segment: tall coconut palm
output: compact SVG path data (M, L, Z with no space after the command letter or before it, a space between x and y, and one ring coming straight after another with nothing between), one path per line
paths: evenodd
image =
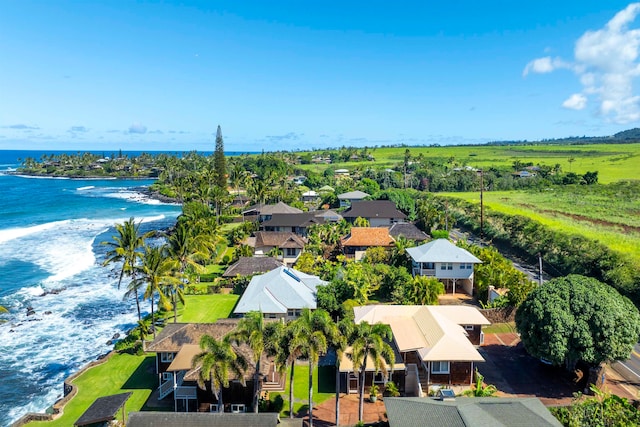
M335 410L336 416L334 425L339 426L340 414L340 368L341 360L347 347L350 343L348 339L353 334L354 324L352 319L348 318L344 318L337 323L337 326L340 333L336 335L330 344L334 351L336 356L335 365L335 391L336 395L335 400Z
M265 341L266 325L262 313L258 311L253 311L247 313L238 323L237 327L230 335L231 342L239 343L245 343L251 348L255 366L254 381L253 409L256 414L258 411L258 402L261 389L260 385L261 381L260 369L261 365L260 362L265 349Z
M304 337L301 349L303 355L308 359L309 367L309 421L308 425L312 427L313 423L313 370L318 361L321 354L326 352L328 348L328 342L334 341L339 334L337 327L327 312L323 310L316 310L314 311L304 308L299 318L292 322L292 328L296 337Z
M393 364L395 359L393 350L388 343L392 338L392 333L389 325L378 323L372 325L365 321L355 325L352 337L352 345L351 352L347 354L353 364L354 371L360 371L359 376L359 421L362 421L363 415L364 396L365 374L368 360L372 361L375 373L382 372L385 376L387 373L387 364L393 369Z
M238 378L242 379L247 366L246 360L240 355L236 354L228 338L218 340L208 335L203 335L200 340L200 347L203 351L192 358L192 366L194 369L199 368L198 377L197 381L200 388L205 389L207 381L210 381L213 393L217 396L218 404L218 410L223 411L224 406L222 393L222 389L229 386L229 372L233 372Z
M174 261L173 268L179 278L183 278L188 267L192 268L197 272L203 270L200 262L208 258L210 248L202 235L196 235L190 227L185 223L179 221L173 233L169 236L167 250L170 258ZM174 323L177 323L177 303L179 298L184 303L182 296L182 288L185 286L183 281L179 283L172 283L169 289L171 296L174 312Z
M153 335L155 340L156 334L154 323L154 300L157 294L159 306L170 307L169 301L164 291L169 285L181 283L180 279L172 275L172 271L174 263L168 258L165 246L151 246L145 245L141 263L136 268L138 276L134 282L141 287L147 284L142 298L150 300L151 310L151 318Z
M150 236L151 232L146 234L140 234L139 230L141 222L135 224L135 219L133 217L121 224L116 224L115 227L117 234L113 236L113 241L102 242L102 244L109 246L111 249L107 252L105 261L103 263L104 266L116 262L122 262L121 268L118 281L118 290L120 287L124 275L130 275L135 276L135 266L138 260L141 256L140 249L144 244L145 239Z

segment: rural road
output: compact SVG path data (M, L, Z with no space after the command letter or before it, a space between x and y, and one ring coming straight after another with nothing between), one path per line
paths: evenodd
M612 364L613 369L624 378L631 383L635 384L640 386L640 343L635 345L631 355L629 359L625 361L616 362Z

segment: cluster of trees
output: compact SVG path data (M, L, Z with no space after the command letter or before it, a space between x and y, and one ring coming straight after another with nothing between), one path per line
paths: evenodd
M234 351L232 344L246 344L251 350L254 367L254 377L253 410L257 413L260 405L260 361L265 354L274 359L281 376L289 372L289 416L293 419L295 367L299 359L306 360L309 365L308 392L309 406L308 405L309 425L313 425L313 373L321 355L332 349L336 355L336 425L339 418L339 406L340 380L339 373L340 361L344 353L352 361L355 371L359 372L359 419L362 420L364 396L364 378L367 359L372 360L376 371L386 374L388 365L393 368L395 356L389 344L391 337L390 327L379 323L371 325L366 322L355 324L352 317L335 323L326 311L304 309L300 317L287 323L277 322L265 322L261 312L250 312L240 321L237 328L221 340L205 335L201 338L200 345L202 352L193 358L193 367L199 367L199 385L204 389L209 382L221 405L222 403L222 389L229 386L229 373L234 372L239 378L243 377L249 362Z

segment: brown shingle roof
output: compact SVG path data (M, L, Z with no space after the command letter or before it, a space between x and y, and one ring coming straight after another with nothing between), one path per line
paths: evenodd
M393 245L394 239L389 234L387 227L352 227L349 235L341 239L342 247L354 246L357 247L370 246L368 247L381 246L385 247Z
M389 200L371 200L367 201L354 201L349 209L341 215L345 218L355 218L359 217L366 218L382 218L405 219L406 215L397 209L395 203Z
M281 248L303 248L306 242L303 239L292 232L259 231L254 233L256 238L255 247L274 246Z
M396 239L400 236L404 236L406 239L421 242L430 238L426 233L422 231L412 223L394 223L389 229L389 234Z
M241 257L237 262L232 265L224 272L223 277L250 276L265 273L283 265L280 261L272 257Z

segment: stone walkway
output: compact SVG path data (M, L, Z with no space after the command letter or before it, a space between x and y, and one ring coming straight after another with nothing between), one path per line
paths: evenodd
M340 394L340 426L354 426L358 421L358 394L353 394L348 395ZM313 409L314 419L314 426L322 427L335 425L335 396L320 404ZM366 423L374 423L380 421L386 421L386 411L383 400L379 398L376 402L372 403L365 397L363 412L363 421Z

